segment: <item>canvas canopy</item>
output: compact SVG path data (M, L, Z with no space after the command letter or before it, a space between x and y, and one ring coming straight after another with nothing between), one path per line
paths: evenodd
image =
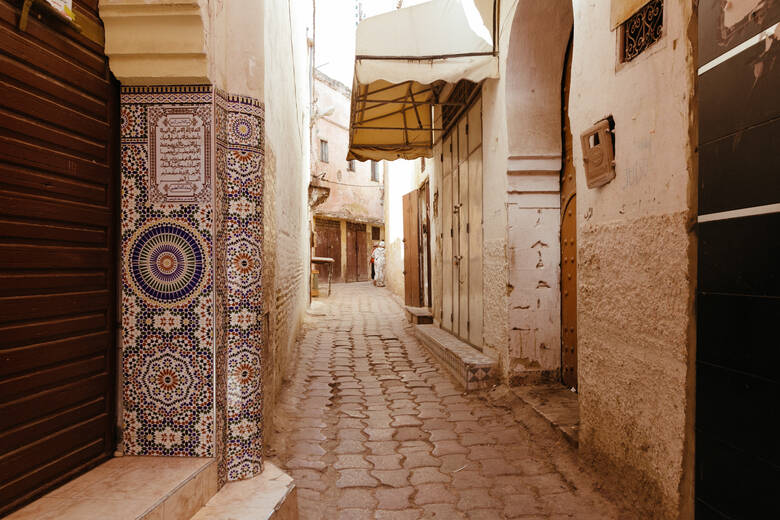
M428 2L365 19L357 27L355 70L351 102L349 159L366 160L412 159L431 156L436 128L432 119L432 105L445 102L451 86L463 79L475 82L498 77L498 65L494 47L495 5L493 0L433 0Z

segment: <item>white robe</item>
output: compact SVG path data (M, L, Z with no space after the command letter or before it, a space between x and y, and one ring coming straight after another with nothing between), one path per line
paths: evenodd
M372 256L374 260L374 267L375 275L374 280L376 285L381 287L385 285L384 271L385 269L385 247L378 247L373 250Z

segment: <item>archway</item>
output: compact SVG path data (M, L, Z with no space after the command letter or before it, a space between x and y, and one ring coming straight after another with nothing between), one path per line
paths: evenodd
M571 0L552 0L545 2L521 0L514 13L506 66L506 104L508 151L508 226L509 278L513 289L509 299L509 324L510 334L509 357L510 380L514 383L548 380L560 380L561 357L561 173L563 166L562 113L562 82L564 75L566 51L573 25Z

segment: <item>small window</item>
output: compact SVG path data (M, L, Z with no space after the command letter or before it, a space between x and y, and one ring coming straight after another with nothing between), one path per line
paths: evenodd
M320 139L320 160L323 162L327 163L329 162L328 155L328 142L325 140Z
M380 240L380 228L376 226L372 226L371 237L372 240L376 241Z
M354 160L349 160L347 166L347 170L353 172L355 171L355 160L353 159Z
M630 62L661 38L663 31L663 0L651 0L621 25L620 51L621 62Z
M371 181L379 182L379 163L376 161L371 160Z

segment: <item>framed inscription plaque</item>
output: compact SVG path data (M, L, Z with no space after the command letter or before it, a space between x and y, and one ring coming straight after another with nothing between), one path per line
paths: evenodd
M149 141L149 197L152 202L177 203L195 203L210 201L211 177L211 121L210 106L202 105L149 106L148 111Z

